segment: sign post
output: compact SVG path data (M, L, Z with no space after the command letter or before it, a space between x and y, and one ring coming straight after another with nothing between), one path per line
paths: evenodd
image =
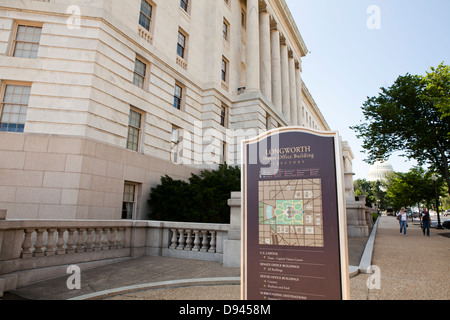
M290 127L272 130L257 137L243 142L242 190L243 198L242 231L242 275L243 279L242 296L243 300L336 300L349 299L348 252L347 240L343 169L339 136L337 132L322 132L301 128Z

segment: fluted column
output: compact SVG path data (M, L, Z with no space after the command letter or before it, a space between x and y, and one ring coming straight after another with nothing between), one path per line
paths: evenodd
M242 41L241 6L240 1L231 1L233 15L231 25L231 43L233 48L235 48L232 53L233 57L231 63L235 66L233 66L232 70L236 70L236 72L230 72L230 86L233 90L237 90L242 85L241 78L242 49ZM242 75L243 78L246 75Z
M262 94L270 101L272 101L272 90L271 86L272 82L271 69L271 49L270 26L270 16L266 9L261 9L260 12L260 70L260 86Z
M278 111L282 112L282 100L281 67L280 42L280 32L276 28L276 26L272 26L271 31L271 54L272 62L271 60L272 78L272 101L275 106L278 110Z
M290 103L291 125L296 126L297 124L297 108L298 110L297 101L296 84L295 63L294 57L290 53L289 60L289 81L290 99Z
M258 0L247 0L247 45L246 43L247 51L246 81L247 91L260 91L260 63L259 24L259 7Z
M281 41L281 73L282 77L281 81L282 87L282 111L289 123L291 119L290 112L290 96L289 73L288 49L286 42L283 38Z
M302 109L303 101L302 93L301 72L301 66L299 61L296 66L296 71L295 69L296 77L296 83L297 103L297 124L298 126L302 126L304 125Z

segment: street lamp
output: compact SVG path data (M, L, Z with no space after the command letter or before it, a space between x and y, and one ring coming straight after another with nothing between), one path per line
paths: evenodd
M431 180L434 181L435 187L435 195L436 205L436 209L438 220L437 230L438 229L443 229L442 225L441 224L440 216L439 211L439 203L437 189L437 184L438 176L435 174L434 173L431 177Z

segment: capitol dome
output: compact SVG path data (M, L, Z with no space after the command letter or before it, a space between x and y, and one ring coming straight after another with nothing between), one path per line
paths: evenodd
M384 161L376 161L371 167L368 176L368 181L379 181L385 177L387 173L394 172L392 165L388 162Z

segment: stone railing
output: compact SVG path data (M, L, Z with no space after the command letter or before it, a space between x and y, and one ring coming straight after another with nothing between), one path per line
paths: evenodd
M226 264L227 252L234 252L227 247L230 224L212 224L152 221L129 221L125 220L115 221L81 220L4 220L5 212L1 210L0 219L0 298L4 291L9 291L29 284L58 276L66 275L68 266L77 265L84 269L148 255L214 261Z
M78 220L70 221L28 220L1 220L0 225L0 292L64 274L69 265L77 264L86 268L116 262L120 259L127 259L145 254L145 238L147 223L138 221L84 221Z
M171 257L222 262L224 258L224 243L228 238L228 231L230 226L226 224L212 224L192 223L170 222L163 222L149 221L148 224L146 250L147 255L166 256Z

